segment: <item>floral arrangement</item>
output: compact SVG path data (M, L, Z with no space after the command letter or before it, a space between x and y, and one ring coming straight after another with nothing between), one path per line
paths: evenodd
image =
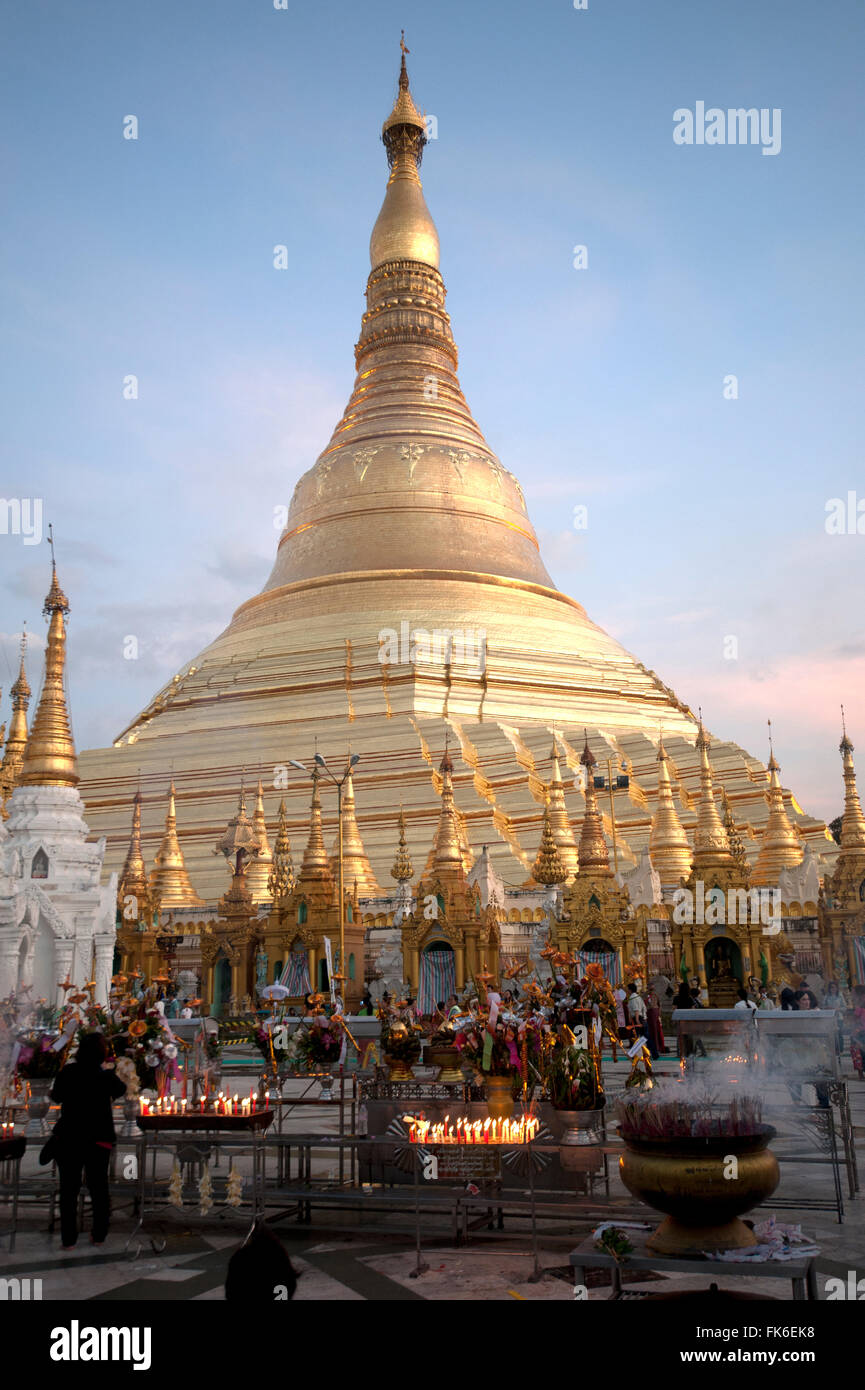
M19 1048L15 1069L20 1077L29 1081L53 1078L59 1072L65 1061L72 1038L61 1049L56 1049L55 1045L58 1041L58 1033L54 1031L46 1032L38 1031L19 1034L17 1041Z
M556 1109L585 1111L602 1109L605 1103L604 1092L594 1054L587 1049L579 1048L565 1038L556 1042L546 1074L546 1088L551 1103Z
M290 1056L289 1049L280 1046L275 1042L273 1029L263 1024L253 1026L248 1039L257 1047L266 1063L272 1068L276 1069L287 1064ZM218 1045L215 1053L218 1055Z
M327 1017L313 1019L311 1023L299 1029L296 1035L295 1055L302 1068L313 1072L323 1066L332 1066L339 1063L342 1046L342 1040L337 1025L333 1025Z

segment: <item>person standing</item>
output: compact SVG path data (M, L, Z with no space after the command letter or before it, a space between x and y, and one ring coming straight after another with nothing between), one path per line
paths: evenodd
M763 1011L774 1011L776 1006L769 994L766 986L761 986L759 990L757 1005L758 1010Z
M636 984L632 983L628 986L629 992L627 1003L629 1022L634 1034L634 1040L641 1035L646 1036L646 1024L647 1016L645 1003L638 991Z
M660 1002L656 991L650 987L647 992L646 1001L646 1034L652 1059L657 1060L665 1049L665 1041L661 1024Z
M757 1005L748 995L746 991L743 987L739 987L737 992L738 996L734 1009L744 1011L749 1011L752 1016L757 1011Z
M860 1080L865 1080L865 986L860 986L853 987L852 995L853 1019L851 1029L851 1057L854 1068Z
M835 1015L836 1027L836 1049L839 1055L843 1052L843 1033L844 1021L847 1004L836 980L829 980L821 1005L824 1010L832 1011Z
M110 1216L108 1173L111 1151L116 1141L112 1112L112 1101L126 1095L126 1086L107 1065L108 1046L102 1033L88 1033L82 1038L74 1061L67 1063L57 1075L50 1096L61 1105L61 1113L53 1132L60 1183L61 1240L64 1249L73 1249L78 1239L77 1208L83 1173L90 1196L92 1212L91 1244L102 1245L108 1232Z

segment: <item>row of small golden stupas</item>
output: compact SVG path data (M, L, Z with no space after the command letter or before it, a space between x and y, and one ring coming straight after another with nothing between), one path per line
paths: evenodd
M657 807L653 816L649 851L651 862L665 888L698 876L721 886L775 887L783 871L801 866L804 850L787 813L774 751L767 762L769 815L755 863L750 868L726 797L722 791L723 817L716 802L709 738L701 723L697 744L700 757L700 795L692 844L675 809L669 756L659 738ZM247 813L245 792L241 789L237 809L217 847L231 862L238 853L243 857L246 888L255 904L286 898L300 881L315 896L331 899L338 870L337 843L329 854L325 846L318 772L314 768L308 837L299 874L294 873L284 799L280 802L274 850L270 849L260 780L252 818ZM586 740L580 760L585 776L585 807L577 838L568 813L556 744L551 751L552 773L546 794L540 844L527 887L564 885L580 874L593 878L614 878L595 782L596 760ZM163 839L148 877L141 850L141 797L135 797L131 840L120 881L120 896L131 893L152 906L156 899L163 908L203 905L188 880L176 832L175 790L172 782ZM851 743L845 732L841 744L845 786L845 804L838 861L828 881L836 895L857 892L865 872L865 822L857 790ZM436 834L420 880L453 868L461 878L472 865L463 822L454 801L451 760L446 750L439 768L441 808ZM383 895L374 875L358 828L354 786L349 772L342 800L343 882L363 900ZM415 875L407 843L405 817L399 812L398 841L391 877L402 887Z
M804 856L804 847L787 813L774 750L769 750L767 799L769 812L754 865L749 866L725 793L721 790L723 819L716 804L709 740L701 721L696 745L700 759L700 791L693 842L688 838L675 807L669 757L659 737L657 805L651 824L648 856L664 887L676 885L694 875L724 886L776 887L783 871L800 867ZM567 812L556 744L551 751L552 772L544 807L541 842L531 875L536 883L551 886L565 883L578 873L604 877L613 875L595 784L596 761L586 739L580 763L584 769L585 808L578 843ZM841 823L840 850L834 871L826 880L836 897L850 898L865 880L865 820L857 792L852 745L845 728L840 746L845 786L845 808Z
M722 790L723 818L715 800L709 738L700 722L696 746L700 757L700 792L692 844L675 808L669 755L659 737L657 805L651 824L649 856L663 886L676 885L693 875L758 887L776 887L783 870L796 869L803 861L803 845L787 813L777 760L770 748L767 795L769 812L756 859L750 870L726 797ZM70 609L52 562L52 583L42 611L49 620L43 685L29 736L25 720L31 693L25 670L25 648L23 638L19 674L11 690L13 712L0 769L0 793L4 807L16 785L77 786L78 778L76 754L65 699L65 619ZM552 772L546 792L541 839L530 882L547 886L565 883L578 874L613 876L595 784L596 761L586 739L580 762L584 770L585 806L577 842L566 802L556 742L551 749ZM176 792L171 781L164 831L150 874L146 871L141 845L141 793L135 792L130 842L120 879L118 902L133 894L143 910L204 906L189 879L177 833ZM248 818L244 789L226 833L251 850L245 882L255 904L284 897L294 883L284 801L280 803L275 851L269 845L262 786L259 781L253 817ZM845 792L838 858L823 887L837 905L858 901L865 875L865 821L857 789L852 746L845 727L840 745ZM437 779L442 803L437 833L422 875L458 862L464 872L472 865L464 820L454 802L451 760L446 750ZM352 777L347 773L342 800L343 882L363 899L382 895L360 836ZM336 872L337 846L328 855L324 847L318 777L314 772L310 832L301 872L311 876ZM391 876L402 886L413 877L403 816L400 812L398 850Z

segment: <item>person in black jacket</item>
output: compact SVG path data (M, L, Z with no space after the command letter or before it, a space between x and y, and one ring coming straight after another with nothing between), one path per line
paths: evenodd
M112 1101L126 1094L126 1088L112 1069L106 1068L108 1048L102 1033L89 1033L80 1040L75 1060L61 1069L52 1088L51 1097L61 1104L61 1115L55 1126L56 1158L60 1181L61 1240L64 1249L73 1249L78 1239L77 1206L83 1173L90 1196L92 1209L91 1243L103 1244L108 1231L110 1213L108 1175L111 1150L116 1140L112 1112Z

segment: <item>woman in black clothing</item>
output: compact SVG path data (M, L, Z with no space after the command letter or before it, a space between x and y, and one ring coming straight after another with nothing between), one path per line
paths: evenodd
M108 1172L111 1150L116 1140L112 1112L112 1101L126 1094L126 1088L113 1071L105 1068L108 1050L103 1034L91 1033L84 1036L79 1044L75 1061L64 1066L58 1074L51 1093L52 1098L61 1104L61 1115L55 1126L56 1158L60 1180L60 1208L62 1245L64 1249L72 1249L78 1240L77 1205L83 1174L90 1195L92 1210L91 1243L103 1244L108 1231L110 1211L108 1184Z

